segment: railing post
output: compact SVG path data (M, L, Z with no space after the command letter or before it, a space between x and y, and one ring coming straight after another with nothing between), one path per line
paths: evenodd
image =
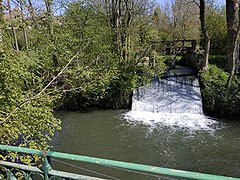
M49 175L49 170L50 172L52 168L48 160L47 153L48 153L45 149L43 152L43 164L44 178L45 180L49 180L48 173Z
M7 180L17 180L15 176L13 175L12 170L8 170L7 175Z

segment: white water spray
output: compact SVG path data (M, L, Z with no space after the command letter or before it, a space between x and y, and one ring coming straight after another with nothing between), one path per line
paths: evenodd
M133 99L132 110L125 114L125 119L132 121L139 121L143 123L151 124L155 124L157 123L166 126L185 128L193 130L209 130L213 129L213 125L217 125L217 121L211 119L203 114L202 107L202 101L200 89L199 82L197 78L193 76L175 76L185 72L187 70L183 68L182 72L176 71L169 71L166 78L162 80L154 82L147 86L140 87L134 91L133 95Z

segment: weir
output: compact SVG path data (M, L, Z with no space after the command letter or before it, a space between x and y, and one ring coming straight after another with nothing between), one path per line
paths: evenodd
M157 113L184 113L199 114L203 114L202 109L202 105L201 94L198 79L197 77L191 75L192 72L191 69L187 69L181 68L183 69L177 69L169 70L164 79L160 80L154 80L153 83L148 86L141 87L136 90L133 96L133 100L132 111L143 111ZM189 76L182 76L187 75Z
M183 128L187 128L193 130L206 129L210 130L213 125L218 123L216 121L208 117L203 114L202 101L200 88L198 78L194 75L195 73L193 69L184 67L178 67L178 68L169 70L166 74L163 79L160 80L156 77L154 77L153 82L149 85L140 87L134 91L133 96L132 110L126 114L126 118L129 120L139 121L145 123L160 123L164 125L171 126L177 126Z

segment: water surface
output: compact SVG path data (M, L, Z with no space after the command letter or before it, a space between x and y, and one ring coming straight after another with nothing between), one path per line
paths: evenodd
M158 122L145 123L144 121L130 120L126 117L129 112L108 110L94 110L87 112L70 112L64 111L56 113L56 116L62 120L62 131L57 133L52 142L53 150L58 151L91 156L144 164L201 172L230 176L240 177L240 124L236 121L227 122L218 120L217 124L208 124L207 128L193 128L189 126L186 127ZM136 175L136 174L88 164L76 163L69 161L67 163L78 166L76 167L69 166L55 161L53 161L54 167L60 169L83 174L94 175L78 168L77 167L82 167L106 174L121 179L158 179L147 175Z
M189 71L189 68L181 68L168 71L166 78L161 80L156 79L153 83L146 86L141 87L134 91L133 98L132 110L127 112L122 111L102 110L96 110L83 113L79 112L60 112L55 115L62 120L63 130L57 134L53 140L53 144L54 150L72 153L116 160L145 164L156 166L214 174L230 176L240 177L240 124L236 121L227 121L219 120L205 116L202 110L202 102L199 84L197 77L191 76L179 76ZM55 161L55 167L80 173L87 173L79 168L85 168L109 175L109 177L101 176L109 179L155 179L160 178L151 176L149 174L141 175L134 173L86 164L72 164L72 162L67 162L72 166L67 166Z

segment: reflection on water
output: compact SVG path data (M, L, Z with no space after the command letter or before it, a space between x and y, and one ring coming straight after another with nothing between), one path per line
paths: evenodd
M55 115L62 120L62 131L57 133L52 142L55 151L59 151L71 153L98 157L137 163L194 171L223 175L240 177L240 124L236 122L225 122L224 128L216 128L213 132L201 127L193 133L189 133L189 128L165 125L161 123L142 123L130 121L126 121L124 117L127 112L106 110L108 111L96 110L87 113L75 112L59 112ZM87 168L122 179L157 179L144 175L137 175L136 174L87 164L68 162L79 167ZM55 169L56 168L73 172L94 175L85 171L58 163L53 161Z

